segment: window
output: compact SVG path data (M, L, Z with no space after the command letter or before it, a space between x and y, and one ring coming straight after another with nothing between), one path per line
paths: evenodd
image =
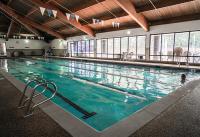
M94 40L90 40L90 48L89 49L90 57L94 57Z
M85 57L86 55L86 41L81 41L81 53L80 51L81 55L80 53L81 57Z
M183 32L164 34L152 35L151 38L151 44L150 49L151 47L150 55L150 59L153 60L159 60L160 57L160 61L166 61L183 62L196 63L200 63L200 31L195 31L193 32ZM160 45L157 43L161 43L162 44ZM160 54L159 56L159 51L161 51Z
M150 51L150 55L152 55L154 56L151 56L151 60L160 60L161 50L161 35L151 35L151 44L150 48L151 46Z
M114 58L118 58L119 60L120 56L120 38L114 38Z
M74 42L68 42L68 52L70 55L71 56L72 56L73 48L73 46L72 46Z
M81 41L76 42L78 43L77 47L78 45L78 56L81 56L82 54L82 50Z
M128 52L128 37L122 37L121 40L121 54L125 53L123 52Z
M85 43L85 56L88 57L89 57L90 53L89 55L90 49L90 45L89 40L86 40Z
M170 33L172 34L163 34L162 37L162 43L161 56L162 54L161 60L164 61L173 61L173 53L174 39L174 33Z
M190 35L189 51L188 56L189 56L188 61L192 63L200 63L200 31L194 31L196 32L191 32Z
M128 53L132 54L132 59L136 59L137 55L137 46L136 37L129 37L129 42Z
M188 48L189 36L189 32L185 32L181 33L175 33L175 40L174 55L174 61L181 62L187 62Z
M77 56L78 52L78 42L74 42L72 43L71 44L72 49L73 48L72 52L72 56Z
M146 36L137 36L137 55L138 59L145 59L145 52L146 48L145 50L146 45L145 47L146 43Z
M101 58L101 53L102 55L101 50L102 52L101 47L101 40L97 40L97 57L100 58Z
M113 38L109 39L108 40L108 58L113 58L113 53L114 55L113 51L115 50L113 49L114 47L113 43L114 45L113 41L114 42Z
M102 39L101 43L102 53L102 58L107 58L107 39Z

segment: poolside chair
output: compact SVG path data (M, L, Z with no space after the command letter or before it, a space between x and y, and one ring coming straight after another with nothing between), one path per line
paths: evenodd
M127 60L132 60L133 58L133 52L131 52L127 54Z
M127 58L128 53L127 52L123 52L122 57L122 61L125 61Z
M180 47L176 47L174 50L175 60L177 63L178 64L180 65L181 58L183 51L184 50Z

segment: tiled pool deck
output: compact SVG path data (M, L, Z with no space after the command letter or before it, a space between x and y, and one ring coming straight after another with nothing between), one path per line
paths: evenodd
M21 95L21 92L11 84L8 80L4 78L0 75L0 137L73 137L62 128L52 119L47 115L39 109L35 109L35 114L28 118L24 118L23 115L23 111L17 108L17 104L19 103L19 99Z
M98 132L89 127L78 120L52 103L50 102L46 104L41 106L40 109L46 113L50 117L56 121L60 126L73 136L76 137L127 137L131 135L131 137L141 137L145 136L150 137L150 136L154 137L165 136L183 136L187 135L192 136L199 134L200 130L200 120L199 122L200 116L200 84L200 80L196 80L186 84L182 87L155 103L132 115L131 116L107 129L102 132ZM24 85L11 76L5 72L1 71L2 75L11 82L14 86L18 88L18 90L23 90ZM34 115L40 115L39 113ZM9 99L8 102L9 105Z

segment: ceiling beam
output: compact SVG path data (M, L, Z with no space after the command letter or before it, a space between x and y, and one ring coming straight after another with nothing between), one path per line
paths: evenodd
M144 16L140 13L137 13L135 7L131 1L129 0L114 0L123 10L127 12L132 19L136 22L146 31L150 30L149 29L148 23Z
M34 7L25 15L26 17L31 15L37 11L38 10L40 9L38 7ZM48 0L45 2L43 3L48 3L54 0Z
M13 9L6 5L1 2L0 3L0 11L1 9L4 13L8 14L11 18L12 17L16 20L22 24L27 28L29 28L29 30L32 30L29 26L33 27L37 29L47 33L58 38L62 38L62 39L65 37L60 34L56 32L55 32L47 27L34 22L33 21L15 13Z
M154 4L157 9L166 7L174 5L183 3L188 2L194 1L192 0L166 0L166 1L164 0L162 1L158 1L154 2ZM155 10L155 8L151 5L149 3L148 7L147 5L140 5L139 7L135 5L136 11L137 13L142 12L150 11L151 10ZM113 18L114 17L109 14L102 13L94 16L92 17L94 18L105 20L108 20ZM112 10L111 8L111 12L117 16L118 17L128 16L127 15L127 13L122 10L124 9ZM90 23L92 23L91 17L87 18L85 20ZM80 22L83 24L86 22Z
M11 31L12 28L14 23L14 19L13 21L12 19L8 29L7 33L6 37L7 35L7 38L9 38Z
M156 9L167 7L169 7L175 5L184 3L194 1L192 0L168 0L167 2L169 3L166 3L166 1L161 2L158 4L154 3L154 6L155 4L158 8ZM106 14L102 14L97 16L94 18L98 18L104 20L105 22L110 20L114 19L113 16L108 15L110 14L104 15ZM138 6L137 11L143 12L147 12L151 10L156 10L151 6L149 7L143 6L140 7L139 8ZM113 12L118 18L115 20L119 20L117 19L119 18L128 16L124 14L125 13L120 10L116 11L118 12ZM85 20L91 24L89 25L93 25L93 23L91 19L90 19ZM172 1L174 2L169 2Z
M89 35L94 37L95 35L94 31L88 26L84 26L80 24L80 23L75 20L68 20L64 13L58 8L54 5L52 5L48 3L44 3L40 0L32 0L32 4L33 3L36 5L41 6L48 9L56 10L57 12L57 18L61 21L63 21L69 24L70 24L81 31L84 32Z

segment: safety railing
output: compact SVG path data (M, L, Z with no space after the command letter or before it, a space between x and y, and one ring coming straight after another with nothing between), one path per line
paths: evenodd
M55 83L48 81L47 81L43 79L36 79L29 81L26 85L23 91L23 93L20 99L18 106L18 108L26 108L25 111L24 117L27 117L33 114L34 109L40 105L50 100L55 96L57 92L57 88L55 84ZM32 103L33 98L35 98L41 95L47 91L49 91L53 94L52 95L45 99L40 101L39 102L34 104L33 106ZM26 92L29 86L30 88L31 84L34 84L35 85L31 93L29 98L28 96L25 100L26 94ZM42 91L36 94L35 93L38 88L45 88Z

